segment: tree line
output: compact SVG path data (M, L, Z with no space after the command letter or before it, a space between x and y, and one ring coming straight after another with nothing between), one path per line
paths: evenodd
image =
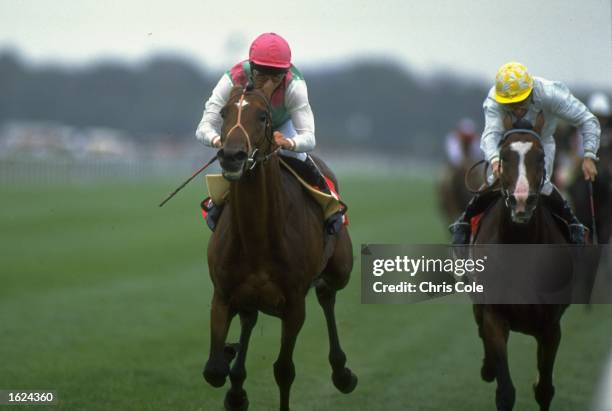
M191 61L177 57L157 57L139 65L129 65L118 62L102 62L78 68L52 65L33 66L21 60L15 52L0 52L0 124L15 120L52 121L75 126L105 126L125 131L139 139L157 138L162 136L180 139L191 138L202 114L204 103L222 73L201 69ZM374 61L363 59L332 67L300 67L307 81L310 99L316 118L316 133L321 146L345 146L391 150L430 147L433 154L444 135L465 115L482 123L481 105L489 85L441 74L425 78L412 73L394 61Z

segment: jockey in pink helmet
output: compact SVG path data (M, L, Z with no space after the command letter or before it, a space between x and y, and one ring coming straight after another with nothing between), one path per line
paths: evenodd
M301 73L291 62L291 49L286 40L276 33L264 33L257 37L250 46L248 60L240 61L223 75L213 90L212 94L206 103L202 119L196 131L196 138L205 144L212 147L221 148L220 132L223 121L220 112L227 102L232 88L238 85L245 87L250 83L258 88L270 80L277 86L271 96L273 137L276 143L281 149L279 153L287 163L309 183L318 187L329 195L330 191L325 179L312 159L307 153L315 148L315 128L313 112L309 103L306 83ZM209 226L213 231L221 211L217 206L209 211L207 221ZM341 225L341 215L331 217L327 227Z

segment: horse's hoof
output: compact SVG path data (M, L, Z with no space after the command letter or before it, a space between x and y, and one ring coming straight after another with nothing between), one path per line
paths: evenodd
M229 373L229 367L226 363L221 365L212 363L208 361L203 371L203 375L205 380L212 386L217 388L223 386Z
M555 389L552 385L548 387L540 386L537 382L532 385L536 401L540 407L540 411L548 411L550 408L550 404L555 393Z
M495 380L495 371L492 366L488 366L485 361L481 369L481 378L486 382L491 382Z
M337 373L332 373L332 380L336 388L341 392L347 394L352 392L356 388L358 381L357 377L349 368L344 368L343 372Z
M226 411L245 411L249 408L249 403L246 391L242 389L238 392L232 392L232 390L228 391L225 397L224 406Z

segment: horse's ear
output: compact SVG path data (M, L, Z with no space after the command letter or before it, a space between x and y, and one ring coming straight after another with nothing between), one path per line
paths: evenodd
M272 80L268 79L261 89L265 96L270 100L272 95L278 84L275 84Z
M512 119L511 118L509 114L505 114L503 120L503 124L504 128L506 131L512 129L513 127Z
M537 117L536 120L533 130L539 135L541 135L541 132L543 128L545 120L543 113L544 112L540 112Z

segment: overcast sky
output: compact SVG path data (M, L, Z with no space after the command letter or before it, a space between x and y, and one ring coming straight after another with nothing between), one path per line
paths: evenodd
M236 60L246 57L250 41L261 32L274 31L284 36L291 44L296 65L310 67L334 64L357 56L377 58L389 56L415 71L425 73L446 69L492 81L497 67L511 59L525 63L533 74L574 84L604 87L612 92L612 14L610 0L480 0L468 1L434 0L425 1L393 0L363 1L303 0L299 2L272 0L236 0L232 1L192 0L157 1L125 0L56 0L45 2L38 0L0 0L0 49L12 48L34 63L58 62L66 64L87 64L99 59L114 58L135 62L161 52L185 55L206 66L220 71Z

